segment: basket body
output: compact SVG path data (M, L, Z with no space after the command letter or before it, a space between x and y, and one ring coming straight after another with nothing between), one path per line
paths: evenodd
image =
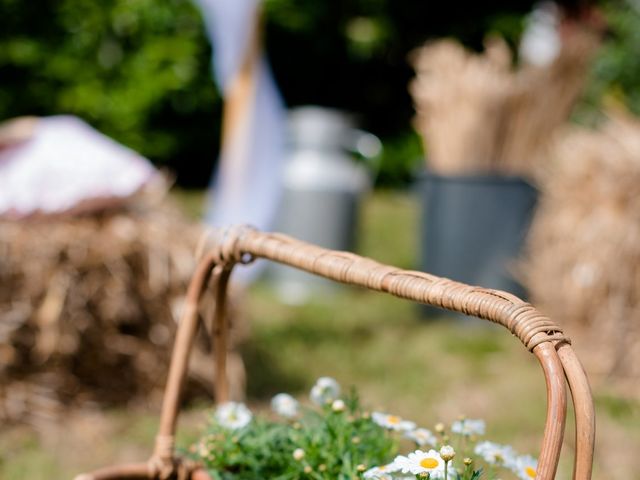
M181 388L185 378L190 352L198 325L198 305L203 295L213 287L215 299L212 328L215 351L215 382L216 402L221 403L229 400L229 389L226 373L228 338L228 324L225 316L228 282L234 266L250 262L255 258L265 258L343 283L355 285L456 312L475 316L504 326L530 350L540 363L547 390L547 413L536 479L553 480L561 452L567 406L566 386L568 382L574 407L576 428L574 480L589 480L591 476L595 430L595 418L589 385L583 370L567 338L559 327L529 304L506 292L470 286L425 273L400 270L350 253L327 250L283 235L263 233L247 227L235 227L213 232L207 241L187 293L187 300L176 338L167 383L156 443L151 459L145 463L112 467L79 476L76 480L118 480L138 478L157 479L182 479L205 480L210 476L198 466L175 456L174 442Z

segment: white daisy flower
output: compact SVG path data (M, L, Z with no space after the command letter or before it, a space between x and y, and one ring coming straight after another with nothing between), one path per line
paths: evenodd
M338 383L335 379L328 377L320 377L312 388L310 394L311 400L316 404L321 406L334 401L339 397L341 389Z
M340 399L338 399L333 401L332 406L332 410L337 413L342 412L345 410L346 406L345 402Z
M297 461L301 461L305 456L305 452L302 448L298 448L294 450L293 454L293 458Z
M516 458L515 463L512 469L519 478L523 480L531 480L536 478L537 460L533 457L529 455L521 455Z
M453 422L451 429L452 432L460 434L465 436L478 435L484 435L485 431L485 422L480 419L466 419Z
M392 474L398 470L393 462L387 465L377 466L372 468L368 470L363 473L363 477L367 479L388 480L392 480L393 478Z
M371 416L372 419L377 425L390 430L407 432L406 431L414 430L417 425L413 422L407 421L398 416L380 412L373 412Z
M427 445L432 446L436 446L437 440L435 436L430 430L423 428L419 428L412 430L408 431L403 435L407 438L415 442L419 446L423 446Z
M456 453L453 447L449 445L443 445L440 449L439 453L440 453L441 458L446 462L450 461L451 460L455 457Z
M511 446L503 445L488 441L484 441L477 444L474 450L475 453L481 457L488 463L492 465L505 466L512 469L515 464L517 455L515 451Z
M422 473L428 473L430 479L437 479L444 478L445 461L441 457L439 453L432 449L427 452L421 450L417 450L411 453L407 456L398 456L393 462L402 473L410 473L414 475Z
M271 406L272 410L282 417L289 418L295 418L298 414L298 408L299 404L297 400L289 394L283 393L279 393L272 398L271 402Z
M215 416L216 421L223 427L232 430L243 428L252 420L252 414L248 408L242 403L228 402L221 405L216 409Z

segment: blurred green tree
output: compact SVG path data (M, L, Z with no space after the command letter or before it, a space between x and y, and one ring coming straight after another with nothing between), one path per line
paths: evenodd
M624 106L637 115L640 115L640 2L633 0L609 0L603 4L602 8L606 18L608 34L595 60L591 72L584 101L577 113L579 120L590 122L597 118L603 102L608 102Z
M190 0L41 0L35 4L18 0L0 0L0 118L20 115L68 113L80 116L108 135L162 164L177 157L212 156L217 146L217 122L214 114L220 107L220 101L210 78L210 49L204 35L199 15ZM208 176L210 162L204 166Z

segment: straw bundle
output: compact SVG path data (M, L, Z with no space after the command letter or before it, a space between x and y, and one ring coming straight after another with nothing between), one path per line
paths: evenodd
M582 336L576 346L583 349L581 357L586 360L587 368L593 375L610 375L629 380L638 395L640 375L640 121L618 115L613 117L598 131L571 129L560 139L556 151L557 165L545 182L541 205L533 224L529 242L529 255L523 270L533 301L553 317L573 326L571 331Z
M429 164L432 170L442 174L498 173L534 176L537 163L543 158L549 135L566 121L581 90L589 60L598 43L597 36L577 27L567 35L564 46L557 59L548 67L524 66L514 70L511 51L503 40L495 38L488 41L484 53L476 54L468 51L452 40L443 40L427 44L414 53L412 61L417 75L410 85L416 111L415 127L422 136L425 148L429 153Z
M19 222L0 221L0 421L10 419L34 422L53 417L67 406L99 404L112 405L144 399L157 400L164 383L176 325L187 283L195 266L194 253L202 228L185 219L179 211L166 201L151 205L137 202L117 211L91 215ZM202 341L192 369L193 384L211 384L209 345ZM242 364L237 356L230 360L233 389L242 390Z

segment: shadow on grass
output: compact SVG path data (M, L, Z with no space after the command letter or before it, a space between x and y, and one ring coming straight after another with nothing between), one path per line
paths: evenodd
M305 388L309 380L300 373L296 373L288 369L283 368L274 351L261 343L255 342L250 342L242 347L241 351L247 371L247 396L252 399L264 401L268 400L274 395L281 392L296 392Z
M346 300L340 296L336 297L333 304L315 302L295 307L274 303L271 296L263 293L252 306L251 310L253 335L252 340L243 345L241 350L247 371L247 393L249 397L258 400L267 400L276 393L285 392L296 394L308 389L314 380L312 372L318 361L327 360L327 352L336 352L336 362L346 361L345 354L369 341L375 334L376 322L364 322L355 320L348 310L340 312L336 304ZM347 300L354 301L353 291ZM312 360L313 365L306 364Z

